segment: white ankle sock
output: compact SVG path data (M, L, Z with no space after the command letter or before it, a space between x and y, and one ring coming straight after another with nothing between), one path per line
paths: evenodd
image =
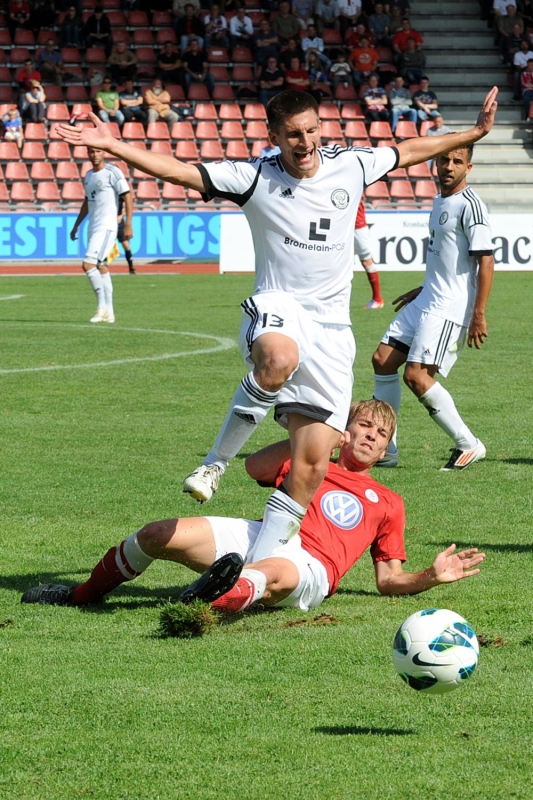
M286 543L291 538L299 532L301 522L307 510L295 501L282 490L276 489L270 497L265 510L262 526L257 540L252 552L252 561L258 561L271 555L273 550Z
M101 275L104 294L104 303L108 311L112 315L114 315L113 306L113 287L110 273L108 272Z
M427 409L432 419L454 440L457 447L462 450L468 450L474 448L478 440L464 423L457 410L452 397L449 393L440 383L436 382L419 400Z
M401 400L401 387L399 373L385 376L374 374L374 399L380 400L389 403L394 410L398 419ZM387 454L393 454L397 452L397 426L387 449Z
M269 392L262 389L255 379L252 372L243 378L231 402L230 408L212 448L202 463L208 465L216 464L224 472L230 460L238 453L266 416L277 398L280 392Z
M86 272L87 277L96 295L98 309L103 309L105 306L104 288L101 273L95 266L94 268Z

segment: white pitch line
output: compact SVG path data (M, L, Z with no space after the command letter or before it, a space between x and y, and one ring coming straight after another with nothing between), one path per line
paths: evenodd
M23 298L25 296L22 294L17 294L13 295L7 296L2 296L0 297L0 301L5 300L11 300Z
M0 375L79 369L87 369L146 362L162 361L187 356L208 354L228 350L236 346L235 341L228 338L205 334L178 331L137 328L114 328L114 330L133 332L151 333L194 337L198 339L205 339L217 342L219 346L175 353L167 353L157 356L130 358L84 364L64 365L50 365L39 367L7 369L0 369ZM94 330L94 326L63 323L27 323L38 326L71 327L86 328Z

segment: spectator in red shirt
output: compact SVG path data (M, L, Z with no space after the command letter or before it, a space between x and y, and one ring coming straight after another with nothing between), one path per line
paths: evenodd
M34 81L41 82L41 74L35 67L31 58L25 60L24 65L17 70L15 75L19 90L24 93L31 90Z
M298 57L292 57L290 63L290 68L285 71L285 88L301 91L305 91L309 90L311 83L309 74L306 70L302 68L300 60Z
M526 119L530 118L529 109L531 102L533 102L533 59L529 59L527 62L526 68L521 75L521 80L522 98L524 103Z
M354 83L359 86L367 81L370 76L377 68L379 58L378 53L374 48L370 47L367 36L362 36L360 46L355 48L351 53L348 60L353 71Z
M412 28L408 17L404 17L402 20L402 27L393 37L392 42L396 66L398 66L402 54L407 48L407 42L409 38L413 38L416 45L416 49L421 49L423 42L423 38L419 32Z
M362 37L366 37L368 41L369 45L373 47L375 43L372 34L368 31L363 23L359 23L356 27L348 30L345 37L345 44L351 48L359 47Z
M12 41L14 38L15 32L17 28L30 29L31 8L27 0L14 0L9 4L8 15L8 27Z

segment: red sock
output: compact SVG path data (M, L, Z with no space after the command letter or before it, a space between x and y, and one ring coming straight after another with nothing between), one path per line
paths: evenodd
M138 573L131 571L130 577L126 577L117 565L117 546L113 546L98 563L93 570L89 579L84 583L76 587L70 600L70 605L83 605L100 601L103 597L123 583L136 577ZM121 557L122 563L127 566L122 552L124 541L118 547Z
M223 613L231 614L240 612L249 606L253 600L255 593L255 588L253 583L247 577L240 577L234 587L211 604L214 609Z
M367 273L367 277L372 289L373 296L372 299L377 302L383 302L380 291L380 281L378 272Z

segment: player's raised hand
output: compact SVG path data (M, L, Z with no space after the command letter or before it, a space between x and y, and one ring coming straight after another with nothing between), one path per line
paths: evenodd
M108 151L116 140L111 133L108 125L100 120L94 113L89 113L89 118L94 123L94 128L78 126L78 125L73 126L66 124L59 124L56 129L60 137L72 145L83 145Z
M403 294L398 297L392 301L392 304L396 313L398 313L403 307L407 305L411 302L419 295L422 290L421 286L418 287Z
M452 544L444 551L438 554L434 561L432 566L436 578L439 583L446 583L458 581L458 580L478 574L481 570L474 568L485 559L485 554L478 552L477 548L473 548L456 553L456 545Z
M498 104L496 99L498 94L498 87L494 86L486 95L482 108L478 116L475 128L479 130L479 139L487 135L491 129L493 125Z

